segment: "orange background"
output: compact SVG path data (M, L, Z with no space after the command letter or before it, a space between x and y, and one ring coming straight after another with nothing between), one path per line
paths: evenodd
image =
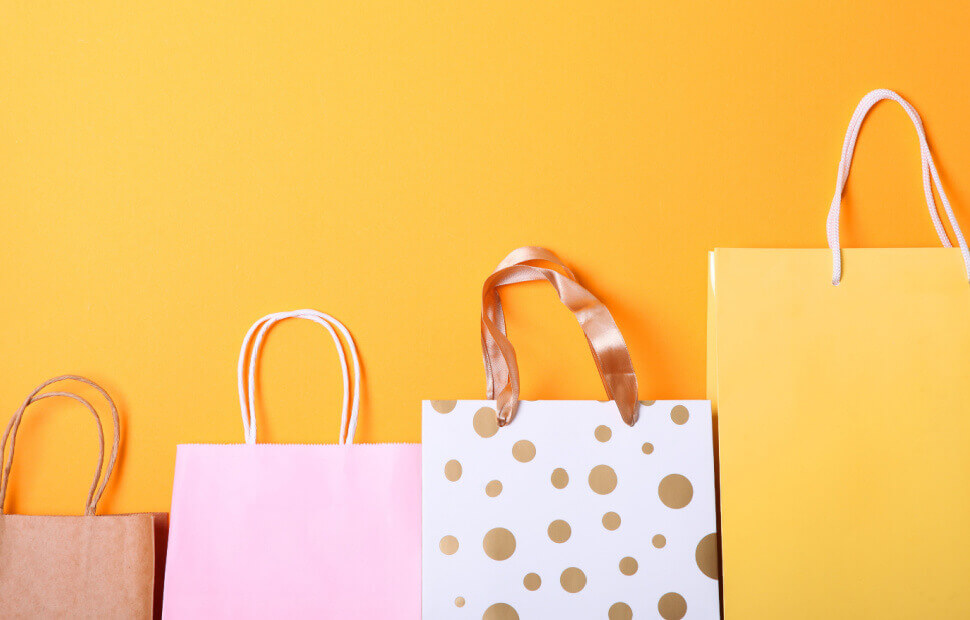
M419 399L483 397L477 323L481 281L509 249L526 243L550 246L610 305L630 345L644 399L705 397L706 252L713 247L821 247L843 132L857 99L874 87L896 88L921 111L958 216L970 223L970 124L968 113L966 3L838 2L581 2L236 3L156 2L6 3L0 10L0 198L3 207L0 411L9 416L32 387L51 375L76 371L103 382L123 406L124 455L101 508L108 512L168 509L176 443L242 441L235 380L237 348L250 323L264 313L310 306L333 313L355 332L365 366L366 391L359 441L419 441ZM843 222L843 243L850 246L929 246L937 243L923 205L916 138L903 112L883 103L864 129ZM341 381L331 343L319 325L290 322L274 330L264 357L261 440L300 442L334 441ZM73 404L39 404L22 428L8 508L18 512L80 512L96 452L90 423ZM548 290L533 285L507 294L512 338L519 351L524 398L601 398L603 393L580 330Z

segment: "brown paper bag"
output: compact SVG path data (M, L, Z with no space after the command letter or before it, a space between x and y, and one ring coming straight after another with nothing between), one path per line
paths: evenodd
M154 517L150 514L95 516L96 506L111 475L118 453L120 432L118 412L112 400L101 387L86 379L75 376L62 376L47 381L30 394L10 421L0 441L0 453L3 457L3 470L0 479L0 615L4 618L152 618L155 552L154 545ZM74 399L86 407L95 419L100 447L100 455L83 516L36 516L3 514L2 507L6 494L18 430L26 408L36 401L56 396ZM100 418L90 403L82 397L70 392L39 393L49 384L68 379L92 385L110 404L114 428L114 440L103 478L101 474L104 460L104 436Z

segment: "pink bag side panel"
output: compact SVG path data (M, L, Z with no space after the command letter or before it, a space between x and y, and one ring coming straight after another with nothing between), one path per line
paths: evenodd
M182 445L178 447L172 505L163 612L164 618L415 618L420 618L421 472L420 444L294 445Z

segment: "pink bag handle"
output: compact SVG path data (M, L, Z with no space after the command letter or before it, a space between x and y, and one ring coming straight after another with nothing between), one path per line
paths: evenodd
M255 410L256 388L256 366L265 335L272 326L281 321L292 318L306 319L322 325L331 336L336 346L343 372L343 386L344 390L340 433L338 439L338 444L352 443L356 431L359 409L361 368L354 339L347 328L339 321L330 315L311 309L273 313L260 318L249 329L243 341L238 362L238 388L245 440L246 444L255 444L257 429ZM352 403L350 399L350 372L340 335L342 337L352 357L354 382Z
M97 505L113 472L118 453L120 440L120 423L117 408L110 396L101 386L83 377L75 375L64 375L50 379L33 390L10 420L0 441L0 455L4 456L2 477L0 477L0 515L3 511L14 455L17 435L24 414L28 406L43 399L55 397L65 397L73 399L82 404L91 414L95 420L99 443L99 455L94 478L90 487L85 506L85 515L95 515ZM104 435L100 418L92 405L85 398L70 392L52 392L38 394L50 384L66 380L78 381L92 387L100 393L108 403L111 411L114 428L113 447L102 477L102 470L104 462ZM9 454L5 454L9 437L10 447Z

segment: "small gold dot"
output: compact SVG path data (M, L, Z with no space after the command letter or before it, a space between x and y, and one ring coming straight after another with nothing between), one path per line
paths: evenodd
M456 537L450 535L446 535L440 540L439 547L441 552L447 555L452 555L458 551L459 543Z
M699 569L703 574L711 579L718 579L718 560L717 537L717 533L711 533L702 538L696 546L695 555L695 559Z
M557 489L564 489L568 484L569 476L565 469L561 468L557 468L552 472L551 479L552 486Z
M632 610L626 603L618 602L611 606L608 613L609 620L632 620L633 617Z
M610 440L612 435L612 431L609 427L604 425L600 425L594 430L594 435L597 440L601 442L606 442Z
M627 576L632 576L638 571L638 562L633 557L625 557L619 561L619 569L621 573Z
M683 425L689 420L689 411L684 405L677 405L671 409L670 415L671 419L676 425Z
M541 579L539 575L535 573L529 573L524 577L523 582L525 588L530 591L534 591L538 590L541 584Z
M670 592L663 595L658 602L658 610L661 616L665 620L680 620L686 615L687 607L685 599L678 593Z
M483 438L489 438L495 435L498 431L497 414L495 410L489 407L483 407L476 412L473 417L473 427L476 433Z
M603 515L602 521L603 525L607 530L614 531L620 527L621 521L620 516L615 512L608 512Z
M548 527L547 532L550 539L556 543L564 543L571 537L571 527L565 520L554 520Z
M457 460L452 459L447 462L444 469L445 477L450 481L454 482L460 479L462 472L462 468L461 463Z
M659 485L658 492L661 501L667 506L674 509L679 509L688 505L692 498L693 491L691 483L685 476L678 474L670 474L662 479Z
M505 603L496 603L487 608L483 615L482 620L519 620L519 616L515 609L512 606Z
M597 465L591 471L588 478L589 485L592 490L598 494L603 495L611 493L617 487L617 477L615 472L610 466L604 465Z
M647 442L642 445L642 452L645 454L650 454L654 451L654 447L651 443Z
M488 497L496 497L502 492L503 488L502 483L498 480L493 480L486 484L485 492Z
M463 597L457 597L455 600L455 605L460 608L464 606L466 601Z
M534 444L530 441L526 440L520 440L513 445L512 452L514 458L518 461L524 463L531 461L535 457L536 451Z
M457 401L453 400L434 400L436 401L431 401L431 405L434 410L439 413L444 414L450 413L456 407Z
M648 400L644 401L641 401L641 404L645 406L650 406L654 405L656 401L654 400Z
M659 549L664 547L666 545L666 541L665 536L661 535L662 534L658 534L652 537L652 542L653 546Z
M586 584L586 577L583 571L575 567L571 567L564 570L561 575L560 580L561 585L564 590L570 593L576 593L582 590Z
M496 561L502 561L507 559L513 555L516 547L516 541L514 535L507 529L499 527L500 528L494 528L487 532L483 540L483 548L487 556Z

